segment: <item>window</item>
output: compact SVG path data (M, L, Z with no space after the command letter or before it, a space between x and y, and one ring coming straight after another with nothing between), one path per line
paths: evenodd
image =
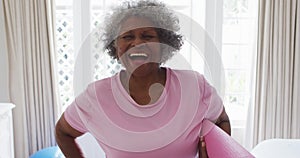
M61 105L64 107L69 104L70 104L73 99L74 92L73 87L73 68L75 60L74 51L74 47L73 43L74 39L73 30L74 25L73 22L73 5L72 0L68 0L64 1L56 1L56 36L57 58L58 64L57 62L58 74L58 82L59 86L58 86Z
M256 1L250 0L226 0L222 1L214 0L190 0L186 1L176 0L166 0L165 2L178 12L191 18L207 31L208 35L213 40L224 65L214 64L209 66L204 62L214 62L216 57L211 54L210 48L206 48L204 52L198 52L190 41L186 41L181 52L173 59L176 63L176 57L180 59L181 54L191 66L191 68L205 74L221 94L223 96L224 104L231 119L233 136L238 141L243 144L243 135L250 93L250 86L252 57L255 51L255 29L257 6ZM109 56L101 54L102 50L99 44L99 33L97 30L107 6L119 3L119 1L113 0L89 0L85 1L77 0L56 1L56 32L59 85L59 92L62 111L69 105L76 95L85 88L87 83L93 80L97 80L114 74L123 68L117 61L111 60ZM83 53L81 49L86 44L90 44L91 46L89 51ZM224 69L224 84L222 80L222 66ZM77 67L76 72L73 71L75 66ZM91 41L86 43L87 39ZM78 60L74 61L77 56Z
M248 107L251 89L252 70L252 66L254 54L256 50L255 44L256 42L256 23L257 1L249 0L224 0L223 10L222 53L222 57L224 65L226 82L225 94L224 103L226 107L228 113L232 121L233 127L232 134L236 136L237 139L242 145L244 141L244 136L243 138L245 127Z

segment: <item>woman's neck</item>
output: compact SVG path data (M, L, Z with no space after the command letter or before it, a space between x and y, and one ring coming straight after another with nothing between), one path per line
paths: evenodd
M123 74L121 74L121 79L122 83L125 88L130 88L130 89L139 87L140 88L149 88L152 84L157 83L159 83L163 85L165 84L166 76L166 69L164 68L159 67L158 69L154 70L147 74L142 76L135 75L134 73L131 73L125 70Z
M121 73L121 81L123 86L129 94L138 104L143 105L151 103L156 102L163 90L166 82L166 69L164 68L160 68L146 75L142 76L137 76L133 74L128 73L127 71L123 71L123 73Z

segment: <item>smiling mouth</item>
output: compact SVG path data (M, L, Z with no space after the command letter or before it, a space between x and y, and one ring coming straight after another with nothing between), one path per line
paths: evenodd
M148 55L144 53L132 53L128 55L131 60L147 60L148 59Z

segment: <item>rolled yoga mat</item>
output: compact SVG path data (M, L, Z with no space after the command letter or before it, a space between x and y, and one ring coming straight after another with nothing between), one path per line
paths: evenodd
M204 138L205 144L206 142L206 147L207 153L209 158L254 158L254 156L244 148L230 136L221 129L215 125L215 124L208 120L204 120L203 122L201 134Z

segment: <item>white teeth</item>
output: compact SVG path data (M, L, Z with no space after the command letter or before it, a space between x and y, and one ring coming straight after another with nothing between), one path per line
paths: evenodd
M133 53L128 55L130 56L128 57L148 57L148 55L144 53Z

